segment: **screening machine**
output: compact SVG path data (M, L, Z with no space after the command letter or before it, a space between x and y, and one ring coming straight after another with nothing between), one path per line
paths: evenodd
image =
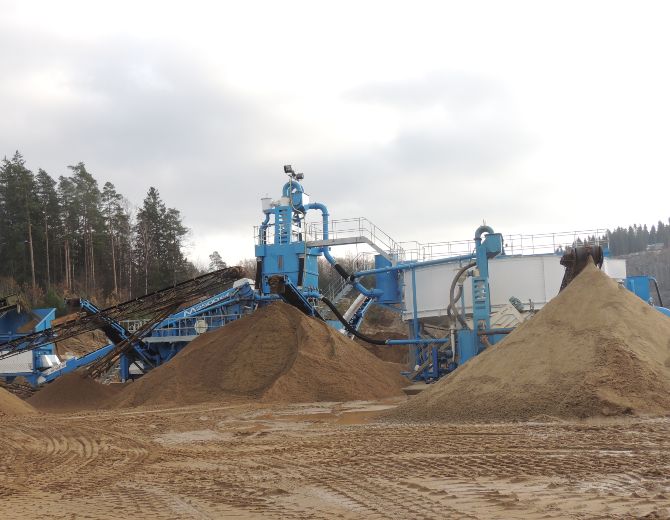
M472 240L460 244L460 250L451 243L423 244L416 250L407 250L366 219L332 221L325 203L311 202L302 185L303 175L285 165L288 178L278 199L261 198L264 219L255 230L256 279L245 278L241 268L235 267L213 272L103 310L84 298L73 300L80 312L51 328L46 320L29 334L6 336L0 346L0 369L13 359L30 356L33 362L19 370L9 369L0 374L7 379L22 375L35 385L54 380L61 375L82 368L93 378L115 374L124 382L166 362L200 334L223 326L272 301L283 300L313 318L325 320L343 333L380 346L410 345L410 378L434 380L450 372L499 341L533 311L540 308L558 293L564 273L556 235L548 248L525 254L513 238L506 241L488 225L478 226ZM408 326L408 338L383 340L368 337L359 331L366 314L374 305L395 311ZM55 356L52 344L97 328L104 331L111 343L83 357L61 360ZM374 253L374 267L347 271L330 252L333 247L363 245ZM319 288L319 261L322 257L339 276L340 282L326 291ZM612 259L605 253L601 259L604 272L615 278L625 280L625 261ZM57 358L49 364L37 363L45 354ZM575 276L581 265L573 262L570 272ZM440 248L446 248L446 254L426 255ZM313 212L321 218L307 220ZM573 260L582 261L581 252ZM593 250L602 251L596 243Z

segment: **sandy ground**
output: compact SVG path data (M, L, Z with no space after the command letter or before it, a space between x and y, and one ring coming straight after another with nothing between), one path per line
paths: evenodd
M525 423L513 425L403 426L374 423L374 413L390 404L358 402L279 407L202 405L175 409L57 415L4 419L0 425L0 518L270 518L425 518L666 518L670 509L670 419L589 423Z

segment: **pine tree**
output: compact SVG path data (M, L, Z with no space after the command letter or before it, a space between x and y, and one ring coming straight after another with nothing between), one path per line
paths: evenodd
M62 248L62 263L63 269L62 274L66 292L74 291L74 277L76 257L74 244L79 232L79 209L75 203L76 199L74 182L69 177L59 176L58 191L59 205L61 209L60 221L63 232L61 244Z
M209 271L213 271L223 269L227 267L226 261L223 261L218 251L214 251L209 256L210 263L209 264Z
M27 169L22 155L17 150L11 161L5 158L0 167L0 228L2 232L0 236L0 248L4 257L0 265L0 274L13 278L20 283L30 281L32 289L36 289L36 277L33 232L33 222L37 214L39 205L37 200L34 174Z
M118 241L118 224L117 220L122 213L121 210L122 196L116 192L114 185L108 181L103 187L101 198L101 204L105 230L107 235L109 247L109 257L111 258L112 292L115 296L119 294L119 285L117 273Z
M165 207L159 196L158 191L152 186L144 199L142 208L137 212L137 221L135 225L135 248L136 262L140 266L143 285L144 294L148 293L150 288L159 288L160 278L157 261L159 252L162 216L165 212Z
M186 261L182 251L184 237L188 234L188 229L184 227L181 218L180 212L173 208L168 208L162 216L161 223L161 240L160 238L161 249L164 253L166 262L161 266L165 267L162 279L164 285L174 285L181 279L185 269Z
M73 172L72 179L75 195L76 210L78 214L78 229L80 238L77 242L77 248L83 261L84 281L84 287L87 294L95 294L97 288L96 273L96 250L102 250L100 240L103 234L103 220L100 208L101 194L96 180L86 169L84 163L80 162L76 165L67 167Z
M47 291L51 287L52 281L52 270L55 264L53 252L54 245L61 229L60 222L60 207L56 187L56 183L43 169L39 169L36 178L36 193L40 208L42 224L44 260L43 264L45 275L44 280Z

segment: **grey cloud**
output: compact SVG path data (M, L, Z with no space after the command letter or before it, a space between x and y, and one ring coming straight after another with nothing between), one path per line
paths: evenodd
M529 150L532 144L522 130L516 118L514 103L502 85L487 78L452 72L440 72L416 80L364 85L349 92L346 98L361 103L385 105L409 116L429 110L442 115L442 119L402 129L382 152L403 171L412 171L417 175L483 175L496 168L500 168Z
M484 126L478 129L439 129L428 128L423 131L415 130L401 133L388 147L393 158L406 169L426 170L431 173L480 175L505 165L525 151L527 147L524 137L513 129L490 127Z
M328 149L306 150L301 147L302 134L319 130L318 113L309 129L270 116L260 104L224 84L193 56L167 42L144 42L118 38L83 47L34 35L12 34L8 28L0 30L0 48L11 48L13 52L0 54L0 68L13 74L0 87L0 115L0 153L9 154L19 148L33 169L44 168L54 176L67 173L66 165L82 160L101 182L111 180L132 202L139 204L150 185L156 186L168 205L181 209L186 221L200 236L231 229L249 231L249 250L241 255L253 257L251 227L261 220L259 197L266 193L276 198L284 181L281 165L290 162L306 174L305 187L312 197L329 205L333 218L366 216L398 240L439 240L445 238L467 238L482 218L502 213L509 203L530 214L534 210L530 201L511 190L512 181L496 187L498 171L529 149L502 90L492 82L456 75L438 75L419 82L363 86L345 96L352 103L382 103L410 112L439 104L444 107L449 119L400 131L386 146L356 146L337 154ZM56 71L58 80L69 95L47 99L11 92L11 86L44 71ZM286 155L277 158L277 147Z
M345 97L353 101L378 104L399 107L404 109L430 106L435 105L443 105L451 109L468 111L493 99L504 97L505 93L499 84L485 78L454 72L442 72L411 80L382 82L364 85L349 91Z
M16 149L21 150L32 168L43 167L54 176L65 173L67 164L83 160L100 181L110 180L135 203L139 204L150 185L156 185L169 205L178 207L185 216L188 224L201 230L216 229L246 213L250 219L256 212L250 201L255 201L267 166L256 152L270 135L280 132L280 126L241 95L222 85L197 63L197 59L164 42L155 45L119 39L105 41L93 46L78 47L64 41L43 40L5 32L2 44L13 51L0 57L2 70L11 70L18 84L45 71L54 71L66 95L46 100L25 95L2 96L0 110L5 116L0 124L1 153L10 155ZM47 91L57 85L44 85Z

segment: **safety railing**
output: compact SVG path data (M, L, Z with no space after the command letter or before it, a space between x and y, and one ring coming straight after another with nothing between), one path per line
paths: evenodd
M398 242L365 217L334 220L329 222L329 239L336 239L364 237L381 249L394 256L399 261L423 261L472 254L475 247L474 239L465 240L422 243L417 241L408 241ZM519 255L560 253L567 247L577 244L595 244L608 246L608 234L607 229L594 229L533 234L503 234L505 255ZM293 225L294 240L318 241L323 239L323 224L321 220L306 223L303 230ZM268 226L266 243L273 243L273 226ZM259 226L255 226L254 231L257 244Z
M607 229L592 229L590 230L582 230L535 234L513 234L503 235L505 255L561 254L568 247L576 245L600 245L604 247L609 246ZM470 240L428 243L412 242L401 242L405 252L405 259L409 261L425 261L435 259L472 254L475 247L474 239Z
M410 242L400 242L404 250L404 261L423 261L471 254L474 250L475 245L474 240L464 240L462 241L454 241L440 242L422 243L414 241Z
M404 252L399 242L390 237L389 235L365 217L334 220L329 222L329 239L339 239L360 237L364 237L381 249L390 254L402 257ZM323 221L316 221L307 223L307 239L311 241L324 240Z
M594 229L592 230L582 230L528 235L520 234L505 235L505 253L509 255L518 255L556 253L561 253L568 247L579 245L600 245L607 248L609 244L608 233L606 229Z

